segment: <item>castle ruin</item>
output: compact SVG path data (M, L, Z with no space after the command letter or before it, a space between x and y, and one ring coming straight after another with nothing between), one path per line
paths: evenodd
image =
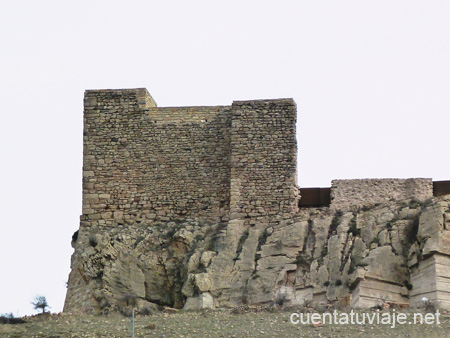
M300 189L297 185L296 105L292 99L237 101L230 106L190 107L158 107L146 89L86 90L84 102L83 207L79 231L73 236L74 249L64 311L102 312L120 308L121 297L130 291L137 296L139 308L169 306L191 309L233 307L243 304L264 304L282 299L292 304L341 302L356 307L374 306L381 300L404 306L418 306L422 297L427 297L441 307L450 308L450 198L448 184L437 184L430 179L392 179L336 180L327 191Z

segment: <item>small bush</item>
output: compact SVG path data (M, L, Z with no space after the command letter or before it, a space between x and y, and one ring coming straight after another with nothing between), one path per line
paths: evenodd
M311 264L313 259L312 258L312 257L305 258L303 255L298 255L300 256L297 256L294 262L294 264L307 266L308 268Z
M424 305L425 311L428 313L435 313L437 309L436 308L435 303L424 297L422 300L422 301Z
M166 234L166 239L173 239L175 234L176 234L177 230L176 228L171 228L173 229L169 229Z
M355 268L354 264L351 263L348 269L348 275L350 275L356 270L356 266Z
M277 293L277 294L274 300L274 304L278 305L279 306L283 306L288 299L288 297L287 293Z
M149 316L153 314L153 312L151 308L149 307L145 307L140 310L139 309L139 314L143 316Z
M422 206L423 204L424 203L416 199L411 199L409 203L409 208L414 209L416 209Z
M15 318L12 312L8 314L4 314L0 315L0 324L21 324L26 323L26 321L20 318Z
M434 201L433 198L428 198L430 199L425 200L423 204L424 207L427 207L433 204Z
M419 217L416 217L413 221L413 223L406 228L406 240L408 244L412 244L413 243L417 240L417 236L419 225Z
M325 257L328 253L328 249L327 244L326 242L322 248L321 253L321 258Z
M362 230L357 228L356 217L355 217L351 219L350 225L348 231L349 235L351 233L355 237L360 235L361 231Z
M139 244L140 243L146 238L142 236L139 236L136 240L134 244L134 245L136 248Z
M98 240L96 236L94 235L92 236L90 236L89 240L89 244L93 247L95 248L98 244Z
M242 235L239 240L236 252L236 258L238 258L238 257L242 251L244 244L247 239L249 235L249 230L247 229Z
M413 286L414 285L410 284L406 279L404 282L404 286L410 291L412 290Z
M35 310L39 310L38 309L42 310L42 314L46 312L46 308L49 308L50 306L48 304L45 296L36 296L34 302L31 302L31 303L34 307Z
M136 307L137 303L137 296L133 291L125 293L122 297L123 303L126 305L124 306Z
M378 237L374 237L371 241L370 244L377 244L379 247L380 243L379 239Z
M76 230L72 236L72 241L75 242L77 241L79 233L79 230L77 230L77 232Z
M258 244L257 251L260 251L262 246L263 245L265 244L269 235L266 230L259 235L258 240Z
M360 262L357 264L353 264L355 263L351 262L349 267L348 272L349 275L353 273L358 267L365 267L369 265L369 263L365 262Z
M341 213L340 211L336 213L332 220L329 231L329 236L336 232L337 228L341 222L342 220L342 211Z

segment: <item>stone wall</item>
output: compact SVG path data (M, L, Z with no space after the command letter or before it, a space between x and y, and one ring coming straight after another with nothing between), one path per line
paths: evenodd
M296 179L296 158L297 148L295 135L296 115L296 106L293 100L289 99L282 100L267 100L234 102L232 106L231 149L231 208L232 218L253 218L253 222L266 220L273 216L292 215L296 210L298 195L298 191Z
M369 206L376 204L405 199L416 199L422 201L433 197L433 184L431 179L421 178L413 178L409 179L364 179L332 180L331 197L331 208L335 210L346 208Z
M230 120L229 107L194 107L156 108L154 104L148 104L142 98L143 105L138 105L137 94L143 92L134 90L123 90L119 91L86 91L84 137L83 202L82 225L111 225L120 222L166 221L176 218L183 218L195 216L215 219L226 218L228 213L230 170L229 160L230 156L229 138ZM147 101L154 102L145 90Z
M231 106L195 107L169 107L159 108L145 89L103 90L85 91L84 129L83 204L82 225L112 225L119 223L163 222L191 218L202 218L218 222L229 220L230 191L234 191L232 203L236 217L254 218L259 215L276 215L295 212L297 190L296 181L296 143L295 136L296 108L293 100L277 100L236 102Z

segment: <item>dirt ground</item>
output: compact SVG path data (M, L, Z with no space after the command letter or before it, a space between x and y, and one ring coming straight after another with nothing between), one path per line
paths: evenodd
M246 309L241 311L203 311L199 312L181 311L174 313L157 313L147 316L138 316L135 320L135 337L269 337L406 337L450 337L450 315L444 312L439 317L440 324L412 324L397 325L393 328L388 324L330 324L326 322L319 324L292 324L290 320L292 313L301 313L294 310L260 311ZM40 315L32 317L25 317L26 323L22 324L0 324L0 338L57 338L106 337L110 338L119 337L132 337L132 326L131 319L118 314L106 316L80 315L69 315L62 313L49 315ZM364 313L371 315L378 314L375 310L357 311L360 315ZM385 312L379 311L379 315L392 315L393 310ZM337 312L337 318L343 318L346 312ZM410 321L414 313L404 312ZM294 315L293 320L300 319ZM308 318L305 312L303 319Z

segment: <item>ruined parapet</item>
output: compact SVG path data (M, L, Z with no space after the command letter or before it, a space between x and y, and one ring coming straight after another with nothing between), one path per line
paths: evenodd
M424 178L412 178L408 179L357 179L333 180L331 191L331 209L336 210L354 207L372 206L376 204L398 201L409 199L415 199L419 201L425 201L433 196L433 184L432 179Z

